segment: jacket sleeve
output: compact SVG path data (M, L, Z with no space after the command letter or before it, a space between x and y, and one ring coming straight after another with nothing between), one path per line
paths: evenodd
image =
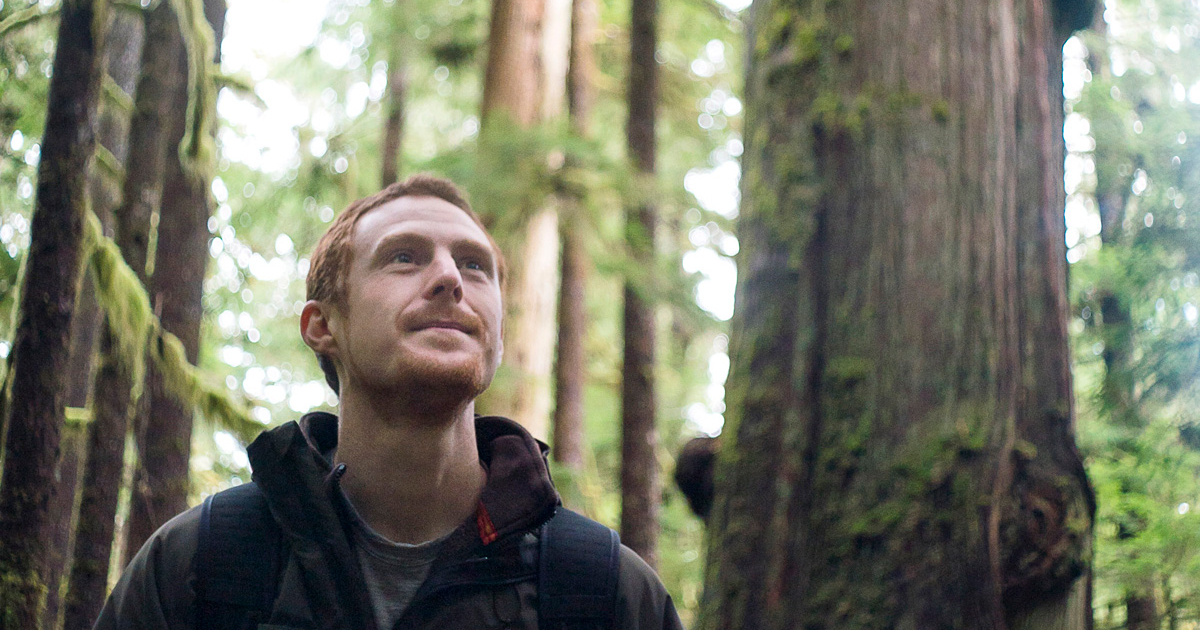
M657 575L634 551L622 545L620 553L617 624L616 628L623 630L684 630L676 611L671 597Z
M193 630L195 619L195 581L194 562L198 541L200 512L198 507L180 514L164 525L146 542L127 567L106 602L92 630Z

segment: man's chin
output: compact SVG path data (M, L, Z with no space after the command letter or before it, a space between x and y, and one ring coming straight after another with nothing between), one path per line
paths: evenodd
M426 393L461 397L465 400L472 400L486 389L489 379L485 378L484 371L478 362L429 361L413 366L402 372L406 376L403 380L409 383L415 394Z

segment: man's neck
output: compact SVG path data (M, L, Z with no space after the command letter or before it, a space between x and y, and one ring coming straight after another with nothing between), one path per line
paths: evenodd
M346 463L346 472L341 478L342 488L361 516L375 530L392 541L415 544L443 537L474 514L486 477L479 462L475 435L473 402L443 410L436 414L405 415L396 411L405 405L383 403L345 391L341 401L337 463Z

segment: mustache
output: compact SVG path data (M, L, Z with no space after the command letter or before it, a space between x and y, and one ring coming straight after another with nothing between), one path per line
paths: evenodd
M482 328L482 319L475 314L465 311L444 311L440 309L416 313L407 318L408 320L406 328L410 330L419 330L434 327L444 327L456 329L469 334L473 334Z

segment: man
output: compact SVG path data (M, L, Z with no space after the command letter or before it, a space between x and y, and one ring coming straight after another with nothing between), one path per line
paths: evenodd
M264 433L248 448L255 482L284 541L268 603L253 621L269 628L537 628L539 611L538 540L559 503L544 462L544 447L509 419L474 417L474 399L488 387L501 359L503 256L466 201L449 181L418 175L350 205L333 223L312 254L299 330L339 396L339 418L320 412ZM95 627L184 629L213 624L205 602L210 585L197 566L213 562L237 574L240 560L212 556L205 510L197 507L171 520L143 546L115 588ZM631 550L620 547L614 628L681 628L669 596L653 572Z

